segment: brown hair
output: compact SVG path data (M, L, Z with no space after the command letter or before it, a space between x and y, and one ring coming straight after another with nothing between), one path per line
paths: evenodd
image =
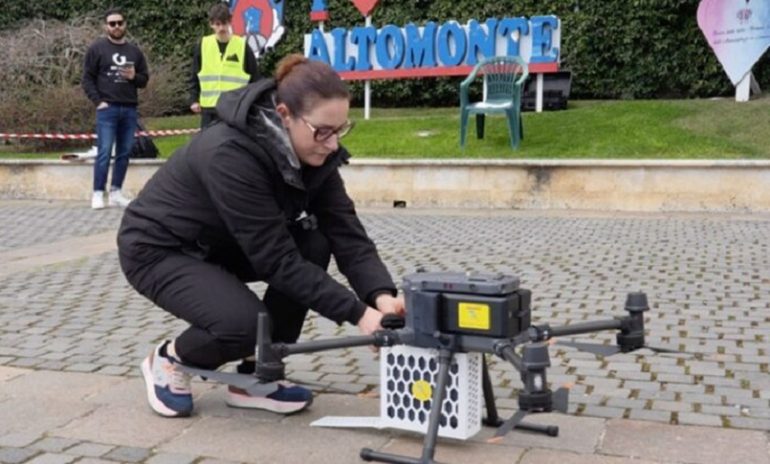
M285 104L293 115L304 115L319 99L345 98L350 100L350 94L346 84L328 64L315 60L311 60L300 54L290 54L280 60L276 68L275 77L278 84L277 95L278 101Z
M230 12L229 7L224 2L219 2L211 7L208 12L208 19L210 23L217 21L224 23L228 23L231 22L232 16Z

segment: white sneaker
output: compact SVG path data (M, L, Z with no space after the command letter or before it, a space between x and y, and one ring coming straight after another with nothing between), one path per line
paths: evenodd
M108 199L109 206L113 206L126 207L128 206L131 200L127 198L123 195L121 190L111 190L109 194L109 201Z
M94 191L92 196L91 205L92 209L101 209L105 208L104 191Z

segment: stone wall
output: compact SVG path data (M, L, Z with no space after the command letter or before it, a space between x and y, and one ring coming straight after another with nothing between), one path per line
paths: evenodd
M526 161L490 160L473 161L457 160L355 160L342 171L349 193L359 206L393 206L393 202L406 202L407 207L618 210L623 211L703 211L770 212L770 161L629 161L559 160ZM49 161L0 161L0 198L53 199L89 199L93 165L89 162ZM154 160L138 160L131 163L125 187L130 192L136 193L163 162Z

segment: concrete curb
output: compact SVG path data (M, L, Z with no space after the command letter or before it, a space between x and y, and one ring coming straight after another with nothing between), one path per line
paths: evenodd
M770 161L764 160L457 160L378 160L355 160L341 170L351 196L359 206L393 206L396 202L412 207L597 210L662 212L675 211L750 213L770 211ZM50 160L0 160L0 198L31 199L87 199L90 191L93 163ZM125 188L136 193L164 161L155 160L133 160Z

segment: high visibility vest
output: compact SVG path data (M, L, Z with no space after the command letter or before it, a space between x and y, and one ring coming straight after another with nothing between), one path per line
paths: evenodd
M201 42L201 68L198 74L200 89L199 105L204 108L214 108L221 93L239 88L248 84L250 77L244 70L244 66L246 43L244 38L236 35L232 35L226 47L225 54L221 56L215 34L204 36Z

